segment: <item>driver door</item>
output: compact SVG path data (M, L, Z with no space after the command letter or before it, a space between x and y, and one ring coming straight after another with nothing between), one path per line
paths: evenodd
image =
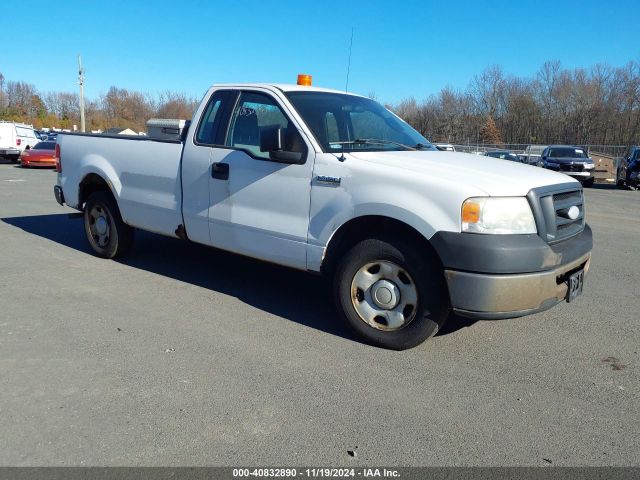
M240 95L231 115L224 145L217 145L213 148L210 184L211 205L209 211L209 227L212 244L219 248L302 269L306 269L306 252L311 184L314 155L313 151L278 101L268 93L255 90L243 90ZM287 144L285 150L302 152L304 164L282 163L271 159L268 152L260 152L260 138L261 128L278 126L286 132Z

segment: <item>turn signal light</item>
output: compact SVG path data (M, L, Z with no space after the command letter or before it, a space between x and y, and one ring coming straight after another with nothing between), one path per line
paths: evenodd
M312 84L312 76L307 74L298 74L297 79L297 85L306 86L311 86Z
M478 222L480 218L480 204L472 201L467 200L463 205L462 210L462 223L469 223L473 224Z

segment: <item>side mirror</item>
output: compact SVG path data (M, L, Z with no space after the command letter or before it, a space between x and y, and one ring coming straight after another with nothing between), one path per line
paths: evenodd
M296 152L283 150L283 146L285 145L285 130L277 125L272 125L260 128L260 152L269 152L270 159L279 162L286 163L299 164L304 163L305 160L301 152Z
M282 150L284 142L284 130L276 125L269 126L263 127L260 130L260 152L271 152L279 150Z

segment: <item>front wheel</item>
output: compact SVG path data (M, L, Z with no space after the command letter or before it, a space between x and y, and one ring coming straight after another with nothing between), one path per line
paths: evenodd
M104 258L114 258L124 256L130 249L133 243L134 229L123 222L116 202L110 192L98 191L89 196L84 209L84 227L90 246L97 255Z
M437 261L417 246L398 238L365 239L354 246L342 259L334 277L334 294L337 306L348 325L361 337L373 345L396 350L404 350L418 345L436 333L447 319L450 309L449 298L442 269Z
M586 187L593 187L594 183L594 178L592 177L583 182L583 186Z

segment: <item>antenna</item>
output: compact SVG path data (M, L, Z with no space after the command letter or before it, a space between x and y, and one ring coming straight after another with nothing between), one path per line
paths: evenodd
M352 27L351 35L349 52L348 63L347 74L346 79L345 92L348 91L349 76L350 70L351 57L352 51L354 28Z
M84 70L82 66L81 57L82 56L78 55L78 67L79 71L78 76L80 92L79 101L80 105L80 126L81 132L85 132L85 122L84 99Z

